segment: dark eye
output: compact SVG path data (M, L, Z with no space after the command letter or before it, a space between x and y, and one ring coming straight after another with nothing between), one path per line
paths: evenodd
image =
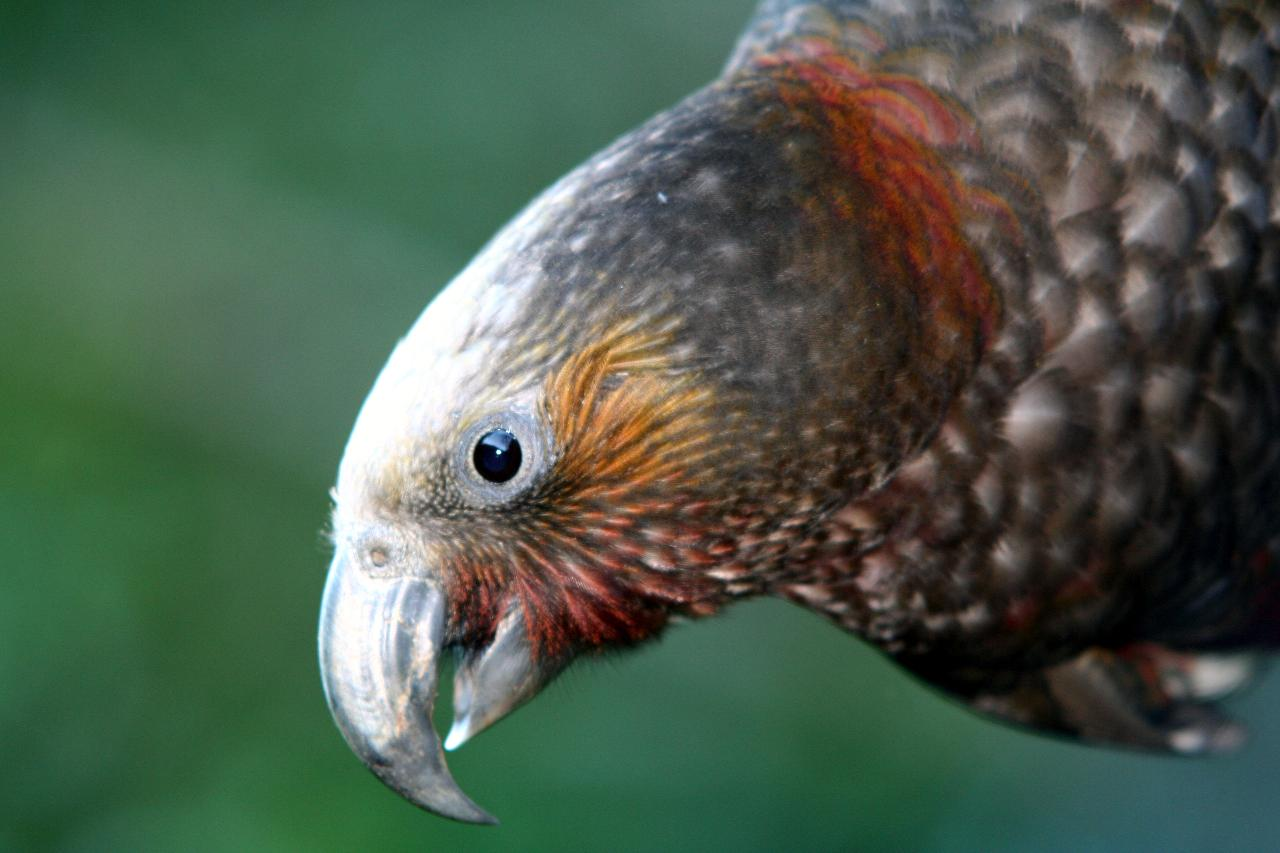
M484 434L476 444L473 454L473 463L476 470L485 480L495 483L505 483L517 475L522 462L522 450L519 442L513 434L503 429L494 429Z

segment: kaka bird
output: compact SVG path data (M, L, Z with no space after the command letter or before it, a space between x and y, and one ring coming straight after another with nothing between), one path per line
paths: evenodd
M434 300L396 347L360 411L339 469L333 518L335 553L323 597L318 644L327 702L349 745L384 782L421 807L461 821L492 822L453 782L442 755L527 700L576 657L645 642L676 620L708 616L736 600L765 594L790 599L874 645L914 675L982 713L1026 727L1094 742L1184 753L1222 752L1243 736L1213 701L1249 679L1255 657L1280 643L1280 159L1280 5L1270 2L969 0L765 0L718 80L609 146L534 200ZM441 656L457 660L454 724L442 746L431 721Z

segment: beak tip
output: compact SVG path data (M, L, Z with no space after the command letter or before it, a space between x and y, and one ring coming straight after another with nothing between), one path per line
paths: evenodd
M373 768L374 773L386 784L415 806L433 814L464 823L483 825L496 825L498 820L468 797L451 779L445 782L418 777L406 778L390 773L384 774Z
M462 746L470 739L472 733L469 725L467 719L460 719L455 721L445 739L443 743L443 748L447 751L453 751Z
M430 813L442 816L457 821L477 825L497 825L499 822L497 818L476 804L464 795L456 802L443 802L434 797L429 800L419 800L410 794L402 792L411 802Z

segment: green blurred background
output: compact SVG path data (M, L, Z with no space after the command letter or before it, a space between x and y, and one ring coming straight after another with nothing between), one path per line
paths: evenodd
M699 0L415 3L7 2L0 4L0 699L0 848L20 850L649 850L654 849L1235 850L1279 847L1280 680L1273 679L1236 703L1255 728L1251 748L1226 760L1182 761L1113 753L1033 738L979 721L904 678L870 651L798 609L765 601L671 633L658 647L573 671L543 697L453 757L462 786L505 821L498 829L463 827L413 810L362 770L327 717L315 664L314 627L326 562L327 490L356 409L391 346L432 295L529 196L612 138L715 75L752 0Z

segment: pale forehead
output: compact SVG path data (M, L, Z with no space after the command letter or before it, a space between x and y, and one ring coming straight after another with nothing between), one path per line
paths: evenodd
M563 237L564 223L571 222L588 179L604 167L600 164L590 164L560 180L520 213L430 304L393 351L362 407L345 450L338 477L338 515L360 514L406 479L428 454L441 451L460 420L476 415L473 408L503 404L528 411L535 396L532 372L519 373L520 382L489 388L506 355L523 370L554 362L554 357L568 342L562 326L583 319L591 306L605 311L613 294L597 286L598 272L589 264L579 264L548 279L544 271L545 254ZM494 400L494 394L517 394L520 399ZM592 287L574 287L586 280ZM596 235L595 222L586 230Z
M343 456L338 479L339 511L344 503L360 502L369 488L401 467L409 466L427 444L448 433L475 397L483 395L485 378L508 333L519 323L525 297L532 285L528 275L499 265L505 248L496 242L470 264L434 299L395 348L361 408Z

